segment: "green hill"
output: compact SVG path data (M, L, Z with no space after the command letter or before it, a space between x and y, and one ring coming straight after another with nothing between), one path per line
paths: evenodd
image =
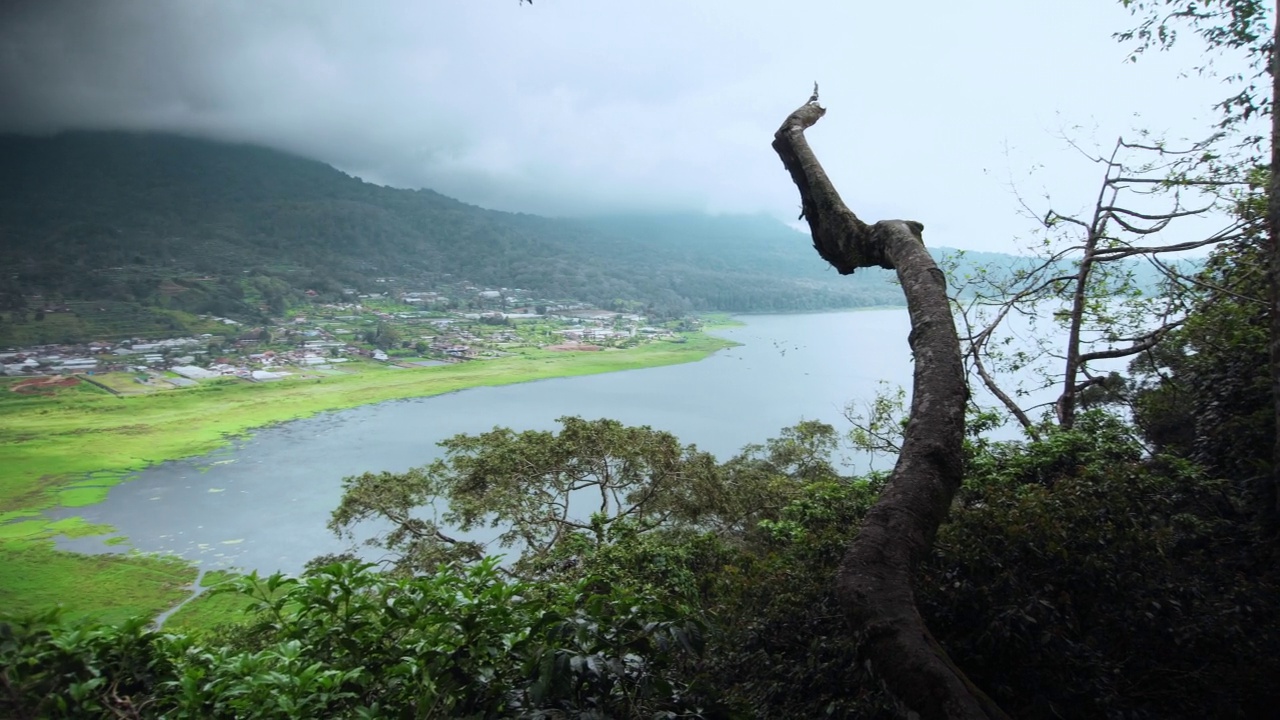
M11 270L3 280L5 296L42 294L72 300L132 301L190 311L235 314L254 310L246 280L256 278L258 294L285 296L300 289L334 294L343 286L367 287L375 276L430 280L447 276L487 285L527 288L548 297L570 297L604 304L623 299L671 312L708 309L735 311L806 310L895 302L897 292L874 272L851 283L840 279L814 256L803 235L768 217L683 217L565 220L484 210L426 190L402 190L368 184L321 163L263 148L155 134L69 133L47 138L0 137L0 263Z
M890 273L871 269L843 278L817 258L805 235L768 216L660 215L561 219L485 210L427 190L394 189L367 183L324 164L266 148L158 134L83 132L44 137L0 135L0 267L0 311L81 303L114 303L155 325L186 329L191 312L243 317L276 313L312 293L323 300L340 298L342 288L387 289L375 280L388 277L417 288L462 281L488 286L522 288L548 299L575 299L613 308L632 307L667 316L702 310L745 312L816 310L902 304ZM985 253L968 261L1012 263L1015 258Z
M66 133L57 137L0 137L0 229L0 263L10 270L3 292L87 300L134 301L186 310L233 314L251 310L245 278L272 278L283 284L256 281L267 296L305 289L330 294L345 286L365 287L374 277L439 278L446 274L475 283L527 288L548 297L572 297L604 304L621 299L668 310L808 310L892 302L897 293L873 273L855 283L841 282L815 258L804 237L770 218L606 218L591 220L552 219L481 209L427 190L398 190L360 181L325 165L273 150L172 136L120 133Z

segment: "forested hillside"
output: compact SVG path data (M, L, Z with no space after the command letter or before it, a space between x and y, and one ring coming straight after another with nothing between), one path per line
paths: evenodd
M424 190L401 190L366 183L320 163L267 149L158 134L73 133L44 138L9 136L0 139L0 262L9 269L2 292L11 307L19 295L58 295L67 299L127 300L193 311L232 314L249 311L242 286L246 278L274 279L293 289L335 294L343 287L367 287L375 277L391 276L428 281L446 276L486 285L526 288L552 298L573 298L605 305L623 299L669 315L694 310L763 311L826 309L900 303L900 295L881 271L865 273L850 281L812 262L806 237L770 217L679 217L566 220L485 210Z
M389 276L420 287L447 280L526 289L548 298L581 300L608 307L635 307L666 317L695 311L778 312L898 305L904 302L890 272L872 267L847 278L812 258L811 239L769 216L680 214L563 219L485 210L427 190L396 189L363 182L324 164L269 149L168 135L95 132L42 137L2 136L0 144L0 264L11 270L0 278L0 311L23 308L24 297L43 296L47 302L85 300L134 303L163 309L236 316L257 314L265 296L276 311L313 289L324 300L340 297L342 288L387 289L373 281ZM1026 262L1016 256L935 249L937 257L951 256L958 278L980 266L1002 273ZM1154 274L1140 279L1153 286Z

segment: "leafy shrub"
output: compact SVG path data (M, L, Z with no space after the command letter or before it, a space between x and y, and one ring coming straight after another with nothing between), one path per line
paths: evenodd
M950 654L1013 715L1021 717L1242 717L1274 700L1280 669L1275 662L1280 630L1274 618L1276 587L1269 574L1250 576L1268 563L1255 555L1268 547L1257 541L1228 483L1208 478L1193 464L1166 458L1144 458L1122 424L1090 412L1074 431L1052 433L1041 443L1000 448L974 463L963 497L966 506L940 531L932 560L923 568L918 586L922 613Z
M1257 537L1232 483L1212 479L1188 461L1145 456L1127 427L1102 413L1082 413L1075 430L1047 432L1038 443L992 443L973 450L966 485L917 578L917 601L929 627L960 667L1016 718L1264 718L1280 701L1280 626L1273 546ZM644 564L661 557L665 575L700 593L697 602L710 621L707 651L689 669L690 677L710 677L730 700L748 705L756 717L896 717L896 711L865 666L832 591L832 579L845 547L879 490L878 482L835 480L804 485L799 496L747 533L693 539L673 533L650 537L634 558ZM625 568L628 552L609 554L615 580L656 587L652 567ZM662 552L653 546L665 539L681 549Z
M332 564L302 578L248 576L236 588L256 599L255 623L249 632L226 635L220 644L150 631L138 620L116 628L65 625L54 614L0 623L5 698L0 699L0 714L16 718L169 717L184 718L449 717L706 717L721 712L714 707L701 709L695 692L670 672L679 655L701 650L703 627L666 606L595 581L540 587L504 580L496 561L488 559L467 570L445 569L429 577L396 580L370 571L370 566L353 563Z

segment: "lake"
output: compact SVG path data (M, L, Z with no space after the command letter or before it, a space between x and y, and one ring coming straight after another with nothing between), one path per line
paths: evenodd
M500 425L519 430L552 428L559 416L605 417L673 432L679 439L727 459L748 443L762 442L800 420L817 419L847 430L842 411L847 402L871 400L881 380L910 388L912 363L907 341L909 322L905 308L854 312L740 317L745 325L712 332L742 344L699 362L666 367L474 389L436 397L395 401L329 413L268 428L211 455L160 464L113 488L102 504L57 512L115 526L130 542L108 549L174 553L211 568L298 572L310 557L350 549L350 543L336 539L324 526L340 498L342 478L368 471L402 471L438 457L436 442L460 432L476 433ZM103 538L60 541L61 548L86 552L104 552ZM866 459L855 459L854 469L867 470Z

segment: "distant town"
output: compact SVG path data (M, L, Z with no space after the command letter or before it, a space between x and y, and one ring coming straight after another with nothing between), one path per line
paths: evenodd
M42 345L0 349L0 375L50 380L73 375L114 394L135 394L189 386L213 378L237 378L251 383L352 372L372 364L404 368L467 362L508 356L529 350L579 352L631 347L652 341L683 342L679 332L699 329L699 321L691 318L651 325L642 314L599 309L583 303L536 299L526 290L459 284L448 292L415 290L362 293L344 288L344 302L318 302L292 308L282 317L254 325L224 317L200 316L221 330L183 337L103 339L85 343ZM42 318L71 309L34 298L29 303Z

